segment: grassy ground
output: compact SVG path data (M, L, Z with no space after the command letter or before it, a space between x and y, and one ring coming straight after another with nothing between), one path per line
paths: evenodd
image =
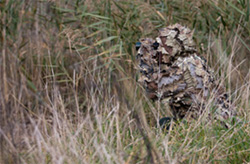
M143 1L139 0L63 0L59 1L49 0L34 1L30 0L17 1L13 0L0 0L0 54L0 126L0 163L246 163L250 162L250 86L249 82L250 78L250 42L249 38L250 30L250 5L248 0L174 0L170 1L156 0ZM157 34L157 29L175 23L179 23L195 30L194 36L201 53L215 70L216 75L225 85L236 107L242 122L227 130L216 123L205 124L202 119L188 123L181 123L168 133L162 132L156 125L157 120L168 113L168 109L150 101L144 94L142 87L137 82L138 73L135 69L135 43L139 38L148 36L154 38Z

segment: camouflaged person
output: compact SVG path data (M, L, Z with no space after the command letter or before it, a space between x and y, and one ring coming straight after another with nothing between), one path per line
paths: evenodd
M212 95L215 99L214 105L216 109L213 113L208 109L208 119L213 118L222 122L226 127L230 126L224 121L235 115L233 108L223 87L218 85L215 79L212 71L204 59L200 57L193 39L193 33L190 29L179 24L175 24L159 30L159 36L154 40L150 38L140 39L136 46L138 51L137 57L138 61L138 67L140 71L140 76L139 81L144 87L149 98L153 100L159 100L170 107L172 113L175 119L196 119L205 112L206 106L208 103L208 98ZM160 125L162 121L160 120Z

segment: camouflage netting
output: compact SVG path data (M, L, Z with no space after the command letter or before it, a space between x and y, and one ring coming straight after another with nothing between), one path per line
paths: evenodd
M164 104L168 105L175 118L198 118L207 108L208 100L209 96L214 98L215 102L213 107L217 108L213 114L209 108L208 111L208 118L214 118L221 121L225 119L231 118L231 116L235 115L235 111L230 103L223 87L218 85L218 81L214 77L213 72L202 57L198 54L193 38L193 31L186 27L176 24L159 30L159 36L154 40L150 38L140 39L141 44L138 50L138 67L140 71L140 77L139 82L141 82L144 87L149 98L153 100L159 100Z

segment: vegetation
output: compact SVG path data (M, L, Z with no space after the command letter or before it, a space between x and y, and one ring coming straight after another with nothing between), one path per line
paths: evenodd
M0 7L0 75L0 145L1 149L0 163L245 163L250 162L250 90L250 38L250 7L249 0L164 0L62 0L58 1L48 0L35 1L31 0L0 0ZM167 133L158 128L156 122L162 117L166 116L169 110L151 101L146 97L142 88L137 82L138 73L135 68L136 59L135 43L142 37L156 37L157 29L175 23L179 23L195 30L194 36L201 54L205 57L229 92L242 122L236 124L230 129L226 129L215 122L207 124L201 119L188 123L180 123Z

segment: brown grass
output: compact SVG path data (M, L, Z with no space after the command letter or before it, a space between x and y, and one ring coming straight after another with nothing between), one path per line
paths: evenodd
M250 79L249 2L245 1L234 2L228 1L146 1L117 1L113 0L83 1L79 0L69 1L33 1L29 0L21 1L3 0L0 4L1 31L0 80L0 145L1 149L0 163L172 163L245 163L250 162L249 152L250 148L249 140L250 134L249 123L250 111ZM155 36L158 28L178 22L195 29L195 39L199 48L214 69L216 74L226 86L243 122L226 131L215 123L205 124L201 121L195 121L191 124L181 123L169 133L162 133L156 124L157 120L167 114L168 110L159 104L155 104L146 97L142 88L137 82L137 73L135 69L135 51L134 44L139 38L147 36Z

